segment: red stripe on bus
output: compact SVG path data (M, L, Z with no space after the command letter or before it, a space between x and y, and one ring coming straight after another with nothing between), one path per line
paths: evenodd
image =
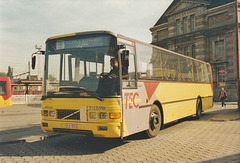
M144 82L145 87L148 98L148 99L152 99L151 98L157 87L159 83L160 82Z

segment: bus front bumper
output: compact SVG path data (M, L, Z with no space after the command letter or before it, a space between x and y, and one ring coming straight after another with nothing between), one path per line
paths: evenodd
M41 123L41 127L44 132L54 133L61 134L81 135L87 136L104 137L115 138L119 138L121 135L121 128L120 123L82 123L68 122L54 121L46 120L42 120Z

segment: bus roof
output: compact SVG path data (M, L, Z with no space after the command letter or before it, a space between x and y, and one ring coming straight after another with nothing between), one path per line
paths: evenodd
M100 30L98 31L93 31L79 32L67 34L60 35L49 37L46 41L46 42L50 40L62 38L67 37L83 35L94 34L108 34L112 35L116 37L117 35L114 33L110 31Z
M0 77L0 81L10 81L10 77Z

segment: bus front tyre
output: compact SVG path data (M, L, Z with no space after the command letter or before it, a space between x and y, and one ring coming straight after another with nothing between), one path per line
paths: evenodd
M159 109L157 105L154 104L154 106L153 104L150 110L149 119L149 127L147 131L146 129L147 136L150 138L157 136L161 128L162 124L162 116Z

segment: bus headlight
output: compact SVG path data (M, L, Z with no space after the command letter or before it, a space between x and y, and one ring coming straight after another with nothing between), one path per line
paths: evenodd
M55 117L55 111L50 111L49 114L49 116L54 117Z
M109 118L112 119L117 119L121 118L121 113L119 112L115 112L117 113L109 113Z
M44 116L48 116L48 110L41 110L41 115Z
M101 114L100 112L100 119L107 119L107 113L102 112Z
M90 116L91 119L96 119L97 117L97 116L96 112L90 112L89 116Z

